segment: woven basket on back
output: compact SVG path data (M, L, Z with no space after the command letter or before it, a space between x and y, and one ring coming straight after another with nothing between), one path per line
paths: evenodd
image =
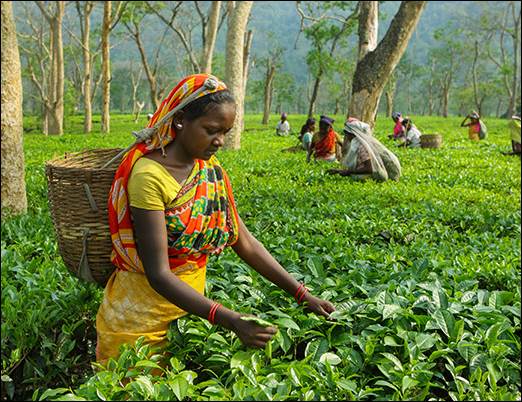
M82 279L104 286L114 268L110 260L112 246L108 222L108 214L107 210L108 196L114 175L122 157L116 159L106 168L101 167L122 149L96 149L69 154L46 163L46 174L48 182L48 193L51 215L57 237L59 249L66 266L73 274Z

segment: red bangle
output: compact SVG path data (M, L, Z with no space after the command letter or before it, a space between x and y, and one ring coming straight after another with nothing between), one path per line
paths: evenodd
M303 292L302 292L301 296L298 301L298 304L301 304L302 300L303 300L306 293L307 293L308 289L305 287Z
M215 316L217 309L222 305L214 301L214 304L211 306L208 317L208 321L213 325L214 324Z
M296 300L297 301L299 297L299 294L301 290L304 286L303 282L302 284L301 282L300 285L297 290L295 295L294 296L294 297Z

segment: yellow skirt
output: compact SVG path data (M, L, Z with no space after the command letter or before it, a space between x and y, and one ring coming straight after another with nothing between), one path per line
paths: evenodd
M469 134L469 139L473 141L480 141L479 133L470 131Z
M133 344L141 336L145 336L147 343L154 345L162 345L167 340L167 331L170 323L188 313L173 304L155 291L149 284L145 274L115 270L109 279L104 291L104 298L96 316L97 339L96 358L97 362L104 364L109 357L117 358L119 354L119 346L125 343ZM195 262L188 262L172 271L176 276L202 294L204 293L206 266L199 268Z

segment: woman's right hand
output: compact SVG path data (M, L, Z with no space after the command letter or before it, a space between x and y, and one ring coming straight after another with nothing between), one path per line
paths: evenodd
M264 348L268 341L277 333L277 328L273 327L264 327L257 324L255 322L242 320L240 314L232 321L232 328L243 344L249 347Z

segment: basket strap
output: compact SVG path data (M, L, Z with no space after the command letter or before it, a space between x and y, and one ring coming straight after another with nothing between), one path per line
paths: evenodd
M92 275L91 270L88 263L87 252L87 242L90 230L86 227L83 234L83 249L82 254L78 268L77 272L77 276L82 279L87 280L85 281L96 283L96 282Z
M93 211L97 212L98 210L97 205L90 189L89 185L86 183L84 183L83 186L90 205L92 210Z

